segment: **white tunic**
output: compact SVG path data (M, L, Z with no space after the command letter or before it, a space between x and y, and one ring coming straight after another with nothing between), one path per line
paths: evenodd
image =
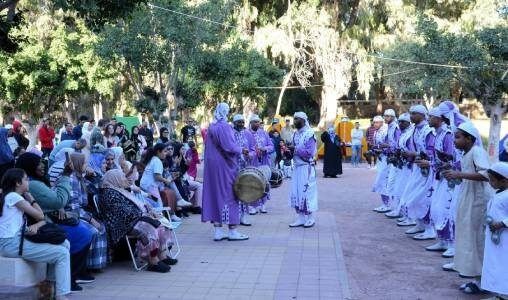
M407 162L403 166L402 170L400 170L398 175L395 180L395 185L393 195L393 197L399 201L397 210L399 211L404 205L400 199L406 187L409 180L408 180L411 175L412 171ZM401 133L398 144L398 148L406 152L411 150L407 146L407 142L412 136L414 129L413 125Z
M491 241L491 230L487 227L485 231L485 246L482 272L481 285L482 289L501 294L508 295L508 228L501 229L500 243L496 245ZM495 194L489 204L487 215L491 217L496 221L508 221L508 190Z
M388 180L389 170L387 163L386 155L381 154L378 159L376 165L376 169L377 173L375 181L373 187L372 191L386 196L386 184ZM376 145L383 143L387 134L388 126L385 124L377 130L375 134L374 139Z

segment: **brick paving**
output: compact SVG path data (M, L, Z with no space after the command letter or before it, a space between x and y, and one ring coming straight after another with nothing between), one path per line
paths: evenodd
M376 172L365 169L351 169L345 165L345 175L338 179L319 179L320 205L316 226L312 228L287 228L293 217L287 202L289 185L286 181L283 186L272 190L272 199L268 204L269 213L249 217L254 226L239 229L250 236L249 241L217 242L212 241L212 226L200 222L200 215L187 218L177 231L182 248L178 263L167 275L143 271L136 273L129 262L115 263L97 276L97 282L83 286L85 291L71 295L72 299L278 299L466 299L456 288L460 282L453 274L440 271L439 266L445 259L436 258L436 254L422 251L423 245L406 238L389 220L370 211L379 201L369 188ZM417 262L407 268L403 267L404 256L412 257L405 264ZM373 228L382 232L381 238L371 234ZM429 285L429 274L433 282Z

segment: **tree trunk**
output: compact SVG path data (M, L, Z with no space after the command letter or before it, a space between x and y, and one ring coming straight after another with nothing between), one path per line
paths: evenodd
M275 115L279 115L280 111L281 104L284 93L293 75L295 64L293 63L291 68L289 72L285 75L280 93L279 94L276 110Z
M334 122L337 116L338 100L339 93L337 91L334 87L325 85L322 90L321 96L320 119L318 126L323 128L329 124Z
M490 124L489 133L488 152L490 161L494 162L498 161L499 157L499 146L501 126L503 117L506 111L506 109L503 105L502 99L494 104L487 104L487 111L490 111Z

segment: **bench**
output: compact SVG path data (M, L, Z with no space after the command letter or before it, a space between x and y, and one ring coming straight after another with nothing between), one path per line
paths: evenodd
M30 262L20 258L9 258L0 256L0 299L36 299L38 294L38 284L46 279L46 270L47 268L46 263L40 263Z

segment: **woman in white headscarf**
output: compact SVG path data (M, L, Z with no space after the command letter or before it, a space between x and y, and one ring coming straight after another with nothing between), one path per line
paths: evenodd
M64 169L65 164L66 160L66 155L68 152L69 156L76 151L72 148L62 148L55 156L55 161L51 166L48 171L48 175L50 179L50 182L51 186L55 186L54 185L57 180L61 175Z

